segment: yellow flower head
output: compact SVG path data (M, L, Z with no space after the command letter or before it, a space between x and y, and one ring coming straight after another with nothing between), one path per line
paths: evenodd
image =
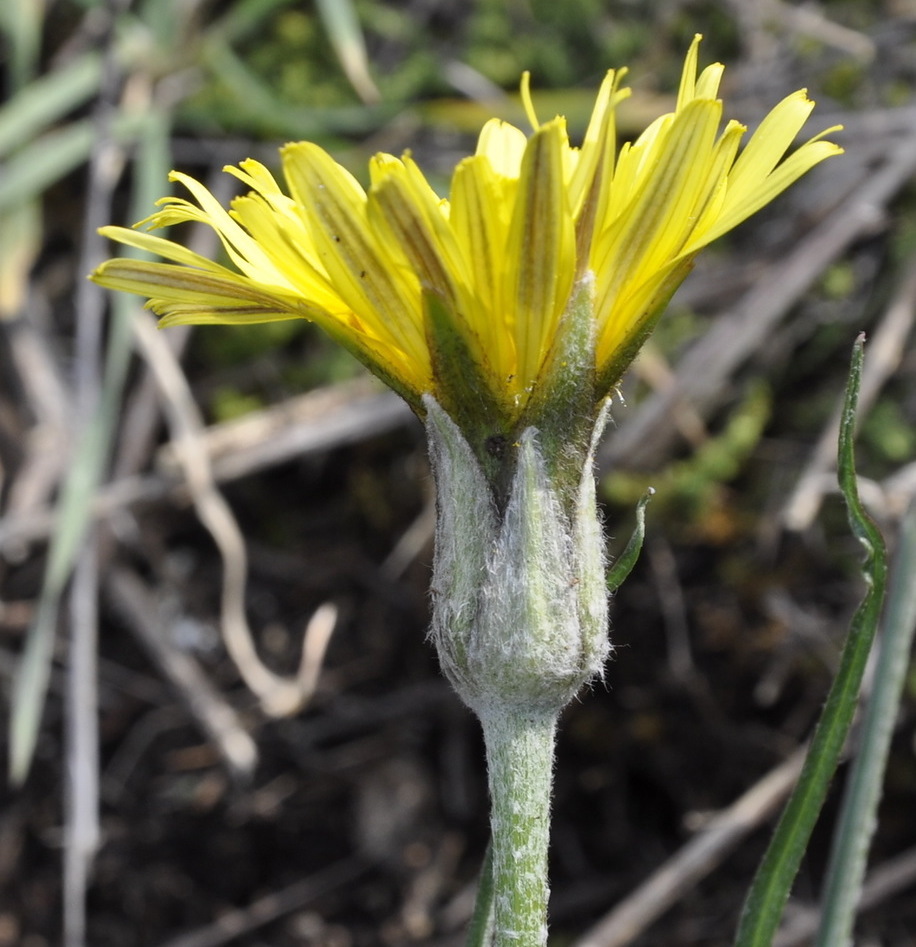
M110 237L171 262L110 259L92 275L101 285L145 295L163 324L260 322L301 317L318 323L422 412L421 397L430 393L445 403L487 401L508 431L537 395L548 368L556 379L557 338L572 307L588 307L591 406L599 404L629 364L700 249L763 207L813 166L842 149L818 136L785 156L814 107L803 90L788 96L770 112L738 156L745 126L730 120L721 131L722 103L717 97L723 66L714 63L697 76L698 35L687 53L675 111L658 118L633 142L616 149L615 107L629 92L619 86L624 71L610 71L602 84L582 146L570 146L564 118L537 121L525 74L521 91L533 134L494 118L483 127L475 154L461 161L454 171L448 199L439 198L411 157L380 154L371 159L368 191L315 143L286 144L281 153L287 194L265 167L252 159L226 169L250 189L226 211L199 182L174 171L170 178L183 184L194 198L164 197L157 212L143 222L152 229L188 221L204 222L215 229L233 266L217 264L173 242L116 226L103 229Z

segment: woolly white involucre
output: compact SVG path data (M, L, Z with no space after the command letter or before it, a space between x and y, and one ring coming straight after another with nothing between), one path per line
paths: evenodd
M603 533L596 506L591 452L583 470L572 522L550 480L534 427L524 430L516 446L515 470L504 511L499 512L481 467L460 430L431 396L424 397L427 433L437 491L438 514L432 587L433 611L431 631L444 673L467 704L480 716L501 705L534 714L557 713L586 682L600 675L609 650Z

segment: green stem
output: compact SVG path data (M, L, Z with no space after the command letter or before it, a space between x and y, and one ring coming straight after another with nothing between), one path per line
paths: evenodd
M535 715L499 706L480 713L487 755L491 802L492 870L494 898L492 947L543 947L547 941L547 902L549 890L547 870L553 761L557 714L549 713Z

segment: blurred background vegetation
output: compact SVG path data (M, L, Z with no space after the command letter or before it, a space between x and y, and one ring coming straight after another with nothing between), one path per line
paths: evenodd
M823 0L819 3L740 0L399 0L0 0L0 680L14 777L0 788L0 947L270 945L459 944L486 835L485 784L475 726L443 684L424 640L432 524L429 476L420 427L342 352L306 322L163 333L158 348L139 331L136 301L110 300L82 278L111 250L94 234L98 225L139 221L165 192L170 168L191 172L227 202L234 192L221 167L253 156L276 168L276 147L287 140L317 140L362 179L370 154L410 150L440 189L488 116L524 123L516 86L528 68L540 115L567 114L574 139L582 131L604 70L628 64L634 95L621 110L621 136L630 137L672 104L685 50L695 32L703 32L702 62L726 62L726 113L753 125L782 95L806 86L817 103L814 130L842 122L846 157L829 163L704 257L621 390L599 469L612 551L619 550L646 485L656 486L643 562L613 602L615 654L605 682L568 711L559 750L552 917L556 944L574 944L721 810L783 761L810 731L835 664L837 644L859 595L856 548L832 489L833 422L854 337L863 328L870 336L860 448L865 496L891 543L916 484L916 367L911 330L916 298L916 5L910 0ZM273 674L295 673L304 629L322 603L338 609L331 640L309 659L318 681L299 714L276 720L245 688L220 639L220 585L226 565L194 512L200 486L179 444L186 435L197 444L245 537L250 567L244 592L258 650ZM901 712L873 862L897 882L861 917L862 944L916 944L916 910L904 859L916 847L915 670ZM760 819L685 887L673 908L601 943L725 945L767 832ZM825 854L817 838L795 894L798 919L816 902ZM217 253L206 234L187 234L200 252Z

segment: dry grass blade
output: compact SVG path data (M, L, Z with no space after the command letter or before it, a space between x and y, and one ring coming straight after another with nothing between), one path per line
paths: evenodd
M376 383L367 379L359 379L310 392L245 416L206 428L201 433L201 441L209 456L214 478L221 481L234 479L307 454L361 441L389 430L405 422L412 414L404 402L390 391L379 391ZM174 446L166 444L158 453L156 467L164 473L176 472L178 465Z
M911 849L889 860L874 869L865 881L858 907L860 912L864 912L881 904L897 894L916 885L916 849ZM804 947L816 933L821 920L820 908L812 907L801 910L797 910L774 941L774 947Z
M9 486L4 520L9 521L43 508L56 486L69 452L70 431L67 422L70 399L46 340L37 330L33 322L19 318L6 323L11 353L29 412L36 421L29 429L22 445L23 458L15 479Z
M371 77L365 44L357 12L351 0L319 0L316 4L317 8L342 67L350 82L364 103L371 104L379 102L381 98L379 91Z
M916 316L916 259L912 259L908 267L909 274L903 281L870 340L869 359L865 364L860 399L862 415L874 404L885 384L898 369ZM840 402L822 434L793 492L787 501L781 515L782 522L789 530L802 531L810 527L819 512L824 496L836 489L835 470L836 465L835 446L839 431L842 406Z
M217 748L231 774L243 780L251 776L257 763L257 746L233 709L211 683L195 661L170 643L168 631L157 617L159 611L156 596L136 574L125 568L114 568L105 581L106 594L115 609L144 646L200 727Z
M201 429L200 440L207 453L213 477L219 483L268 469L290 459L322 452L382 435L407 423L413 416L406 404L391 392L379 392L374 384L359 380L318 389L238 419ZM147 475L123 476L100 489L92 500L90 512L97 519L104 519L133 504L161 500L179 493L184 496L182 475L173 446L166 444L160 449L156 462L159 472ZM47 538L53 526L53 511L45 507L9 516L0 522L0 552L17 552L26 544Z
M281 677L266 667L258 656L246 616L245 601L248 567L244 537L228 505L217 487L207 451L202 440L204 425L186 380L171 350L158 333L151 318L146 313L138 313L135 322L136 336L142 352L154 373L160 388L176 451L198 516L211 534L220 552L223 569L221 601L221 625L224 642L246 684L258 698L264 711L272 716L285 716L297 712L311 697L315 684L314 662L316 649L323 654L323 646L317 649L304 646L302 660L297 677L291 678ZM318 623L320 640L326 645L329 635L324 632L324 617Z
M805 747L795 752L731 805L712 819L707 827L657 870L639 887L574 943L574 947L623 947L637 937L682 896L710 874L745 838L768 818L791 792L804 762Z
M355 881L365 870L363 863L356 859L349 859L335 864L320 873L293 883L287 887L262 897L243 908L228 911L212 924L198 929L164 943L159 947L218 947L302 907L323 894Z

